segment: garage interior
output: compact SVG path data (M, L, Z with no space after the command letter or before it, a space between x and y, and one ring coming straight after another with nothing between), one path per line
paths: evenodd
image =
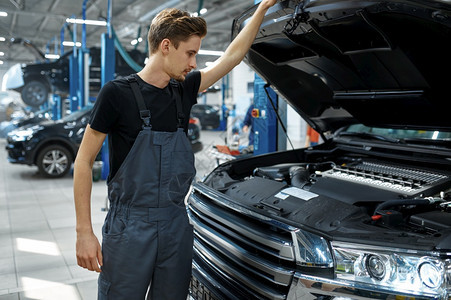
M46 178L34 167L8 163L5 136L0 137L0 300L35 299L77 299L86 300L97 299L97 274L77 266L75 251L75 218L72 183L72 170L62 178L52 179ZM178 0L164 1L132 0L93 0L76 1L62 0L5 0L0 3L0 79L15 65L42 62L52 62L74 47L70 44L82 42L82 25L70 23L71 18L93 20L105 23L110 9L111 24L122 46L128 50L135 49L145 52L147 27L154 16L164 8L175 7L202 15L208 23L208 34L202 44L202 50L208 50L197 56L198 68L203 68L209 62L215 60L230 42L232 20L254 4L250 1L233 0L229 1ZM231 159L230 155L216 152L215 145L231 146L231 127L242 121L253 95L252 86L254 72L243 63L233 71L227 80L219 82L203 95L199 95L198 102L217 107L222 114L221 106L225 103L229 109L233 109L233 115L218 128L203 128L200 134L202 149L196 153L196 180L200 179L221 162ZM100 239L102 226L106 213L106 191L105 177L93 183L92 202L92 220L95 233ZM106 26L87 25L85 29L86 47L101 47L101 35L107 31ZM291 130L299 137L293 141L300 145L304 138L305 123L297 122ZM54 120L70 114L70 104L63 99L57 117L53 116ZM6 92L3 84L3 98L21 102L21 94L13 91ZM21 103L24 109L33 112L39 111L42 107L31 107ZM51 95L45 109L51 108L55 104ZM240 143L246 144L246 137L244 133ZM65 40L67 46L61 46L61 37ZM88 100L95 101L95 95Z
M196 176L193 182L171 175L191 189L185 200L187 214L194 231L191 280L189 299L290 299L343 300L404 299L451 300L451 125L449 115L449 76L437 70L451 68L451 4L449 0L301 1L281 0L268 10L244 62L197 96L197 104L191 111L187 133L195 158ZM174 7L202 16L207 21L208 33L196 58L198 70L204 68L224 53L232 38L238 35L255 11L254 1L156 0L1 0L0 9L0 300L42 299L47 300L92 300L97 298L98 274L79 267L76 256L75 210L73 192L73 163L99 89L109 80L138 72L146 63L148 26L154 16L164 8ZM109 207L106 181L109 170L108 150L105 145L94 162L91 218L95 235L101 241L102 226ZM251 132L244 128L246 116L251 116ZM122 239L126 226L122 222L116 229ZM315 140L308 135L317 130ZM250 132L255 141L250 145ZM184 208L181 195L178 203Z

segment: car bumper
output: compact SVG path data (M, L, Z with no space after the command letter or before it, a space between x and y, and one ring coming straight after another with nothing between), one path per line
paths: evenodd
M317 299L363 300L386 299L411 299L420 300L443 299L439 295L421 296L411 294L388 291L384 292L370 287L354 286L337 281L296 273L294 277L287 295L274 295L268 299L312 300ZM234 282L233 278L227 278L212 266L210 266L197 255L194 256L192 278L190 285L190 299L209 299L213 300L220 299L259 299L260 296L250 294L250 290L241 284L243 282Z
M286 299L315 299L319 296L338 298L342 300L347 299L372 300L377 299L413 299L417 300L436 299L444 299L437 295L422 296L406 293L387 291L382 291L380 288L376 289L369 286L350 285L343 282L296 273L294 277L288 294Z
M15 144L8 143L5 147L6 150L8 154L7 158L10 163L17 164L21 164L32 165L34 164L33 157L33 151L27 150L26 145L25 147L23 143L13 143Z

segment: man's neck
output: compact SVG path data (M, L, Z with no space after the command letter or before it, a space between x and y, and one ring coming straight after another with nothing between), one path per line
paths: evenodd
M140 77L142 79L146 82L150 84L159 88L163 88L167 86L170 80L170 76L165 72L163 66L162 61L154 58L156 57L150 56L147 63L141 71L137 73Z

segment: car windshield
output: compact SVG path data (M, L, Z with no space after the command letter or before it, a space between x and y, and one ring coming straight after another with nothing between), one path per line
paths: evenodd
M362 134L366 134L383 137L390 139L408 140L410 139L433 140L451 140L451 132L438 131L416 130L398 129L384 128L370 127L360 124L355 124L350 126L341 133Z
M67 122L71 122L75 121L82 116L92 109L92 106L86 106L81 109L77 111L71 113L71 114L67 115L61 119L63 120L61 121Z

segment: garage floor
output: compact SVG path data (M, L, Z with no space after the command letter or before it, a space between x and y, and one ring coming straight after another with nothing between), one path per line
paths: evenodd
M96 300L97 290L97 273L91 272L77 266L75 252L75 216L72 189L72 175L60 179L52 180L41 177L37 172L37 167L33 167L11 164L7 161L5 148L5 140L0 138L0 300L36 299L57 300L73 300L77 299L88 300ZM205 149L200 152L196 153L197 178L201 178L216 165L216 161L210 153L211 146L215 144L224 144L225 132L202 131L200 136ZM105 181L93 182L92 203L92 220L95 233L100 238L101 228L106 212L101 209L105 207L105 202L107 191Z

